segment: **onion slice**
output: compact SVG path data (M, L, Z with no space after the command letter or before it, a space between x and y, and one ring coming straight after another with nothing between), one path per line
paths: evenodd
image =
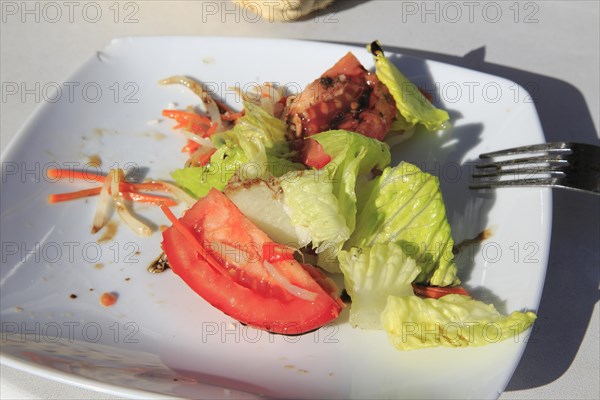
M122 169L111 169L107 178L110 177L111 192L116 208L118 214L125 223L138 235L142 237L150 237L153 231L146 225L137 219L128 209L122 193L120 190L120 184L124 179L125 174Z
M92 228L91 233L94 234L100 230L105 224L109 213L111 196L110 192L111 182L113 175L113 170L111 170L105 178L99 195L99 199L97 203L96 208L93 219Z
M186 86L200 98L205 106L212 123L217 125L216 132L219 132L223 130L223 126L218 106L212 98L202 87L199 83L187 77L180 75L176 75L159 81L159 84L165 85L174 84L180 84Z
M318 294L292 284L289 280L279 273L275 267L267 261L265 260L263 264L266 270L272 278L289 292L293 295L304 300L311 301L311 302L315 300Z
M182 202L190 207L196 203L198 199L196 199L177 186L169 182L163 181L157 180L159 181L152 181L152 183L158 183L164 186L167 191L173 194L173 195L177 200Z

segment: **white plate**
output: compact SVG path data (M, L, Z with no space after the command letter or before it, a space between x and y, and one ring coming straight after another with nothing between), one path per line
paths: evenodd
M195 37L118 39L89 60L64 85L41 88L44 103L2 155L1 218L2 239L1 308L3 363L52 378L123 396L239 397L316 398L496 398L504 389L529 338L529 332L506 341L479 348L455 349L444 348L409 352L396 352L382 332L351 329L345 311L338 321L315 332L296 337L275 336L240 325L208 305L170 272L154 275L145 269L159 252L160 234L143 241L121 225L112 240L98 244L89 232L95 199L48 205L46 195L86 185L50 182L43 176L48 167L86 168L92 155L100 156L104 173L115 165L157 178L169 178L169 172L182 165L186 157L178 151L186 140L171 131L169 121L151 125L171 101L181 108L199 101L181 86L159 87L157 80L175 74L185 74L210 84L223 99L232 104L237 100L231 86L272 81L299 90L351 49L368 69L374 65L364 48L300 41ZM502 312L537 309L544 280L550 239L551 195L548 189L529 188L480 193L467 190L471 162L480 152L545 141L535 109L523 88L504 79L449 65L389 54L410 77L430 90L436 87L441 104L450 111L455 127L441 135L422 134L393 149L394 160L406 159L439 176L456 241L472 236L491 226L495 234L479 248L459 256L463 282L481 299L495 304ZM160 225L167 222L156 209L137 207L139 214ZM118 302L110 308L101 307L97 298L103 292L118 292Z

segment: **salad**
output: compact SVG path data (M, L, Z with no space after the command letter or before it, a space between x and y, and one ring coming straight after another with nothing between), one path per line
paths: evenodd
M438 346L462 347L487 344L486 332L493 328L495 337L510 338L529 328L537 317L530 311L501 315L493 306L475 300L461 287L454 255L455 248L437 178L406 162L391 166L389 140L407 140L413 133L426 134L448 127L449 113L438 108L386 58L377 41L367 47L375 59L375 73L367 71L350 52L298 94L285 93L283 89L268 83L242 95L243 111L236 111L212 96L198 82L183 76L167 77L161 84L183 84L199 96L204 113L192 108L163 110L163 116L176 121L174 128L188 139L182 150L190 154L187 163L172 173L175 184L164 181L129 182L122 170L112 170L106 175L94 175L97 188L50 196L51 203L98 195L92 230L94 234L105 226L112 203L120 216L138 235L149 236L152 231L128 209L134 201L158 205L172 224L163 231L162 260L202 298L226 314L247 325L281 334L303 334L335 320L348 307L350 324L359 329L384 329L396 348L406 350ZM180 201L189 207L180 218L169 209ZM337 285L331 277L342 276L343 285ZM54 179L65 171L51 170ZM443 329L444 335L427 334Z

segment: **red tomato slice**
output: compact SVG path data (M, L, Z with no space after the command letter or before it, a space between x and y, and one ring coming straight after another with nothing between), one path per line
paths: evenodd
M300 149L301 155L301 161L306 165L313 168L317 169L321 169L331 161L331 156L326 153L320 143L313 139L307 138L302 142L303 147Z
M429 286L413 284L413 289L415 294L419 295L424 297L437 299L446 295L451 294L458 294L462 295L469 296L468 292L464 288L460 286L448 287L443 287Z
M328 282L317 279L295 260L283 260L271 263L279 275L295 287L314 295L312 301L293 294L268 272L263 264L262 253L263 245L273 242L267 235L246 218L234 204L218 190L212 189L207 196L201 199L180 218L180 222L185 225L199 242L204 244L220 263L223 270L218 272L205 261L176 228L171 227L163 232L163 249L174 272L178 275L197 293L208 302L226 314L245 324L276 333L299 334L313 330L337 318L344 305Z
M278 262L284 260L293 260L295 251L294 249L278 243L274 242L268 242L263 244L262 249L262 259L270 263Z

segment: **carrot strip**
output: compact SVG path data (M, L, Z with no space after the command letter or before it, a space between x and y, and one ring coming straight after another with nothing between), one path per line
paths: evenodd
M238 121L236 120L244 116L244 112L243 111L235 113L236 112L227 112L222 115L222 119L226 121Z
M207 117L205 117L196 113L186 111L176 110L163 110L162 113L163 116L174 119L178 122L187 121L193 121L207 125L211 124L211 120Z
M122 182L119 187L121 191L129 192L146 191L161 191L165 192L168 191L165 186L158 182L143 182L139 183L129 182Z
M172 207L178 203L170 198L161 196L143 193L139 192L142 190L159 190L164 192L168 192L168 190L165 186L158 182L128 183L121 182L119 185L119 191L129 200L150 204L159 205L164 203ZM100 194L102 186L78 191L56 194L50 194L48 198L50 203L55 203L73 200L93 196ZM109 195L113 191L109 189Z
M161 205L170 206L174 206L178 203L170 198L148 194L141 193L137 192L122 192L123 197L131 201L160 206Z
M227 104L219 100L215 99L213 99L214 101L224 114L225 113L230 112L234 112Z
M97 187L95 188L87 189L74 192L65 193L57 194L50 194L48 198L50 203L55 203L73 200L97 195L101 192L101 187Z
M178 124L172 129L185 129L191 132L198 134L204 135L211 125L211 120L208 118L192 112L177 110L163 110L162 115L169 118L175 119Z
M103 174L87 171L79 171L64 169L50 169L46 172L49 179L70 179L72 180L77 179L103 183L107 175L101 175ZM155 182L120 182L120 190L123 191L155 190L162 191L167 191L165 187L161 183Z
M182 234L189 244L193 246L200 256L217 272L221 274L226 275L226 274L222 267L215 258L206 251L206 250L196 238L190 231L172 212L167 206L161 204L160 208L167 217L172 224L174 228Z
M89 171L79 171L67 169L47 169L47 177L50 179L67 179L67 178L71 180L76 179L80 179L89 181L100 182L104 182L106 176L101 174Z
M209 137L215 133L218 127L218 124L212 124L209 128L205 133L203 136L204 137Z
M202 153L199 157L198 159L198 163L202 166L204 166L208 164L209 163L212 156L216 151L216 148L212 148L207 151Z
M191 154L195 152L200 146L200 144L191 140L188 140L188 143L180 150L183 152L187 152Z

